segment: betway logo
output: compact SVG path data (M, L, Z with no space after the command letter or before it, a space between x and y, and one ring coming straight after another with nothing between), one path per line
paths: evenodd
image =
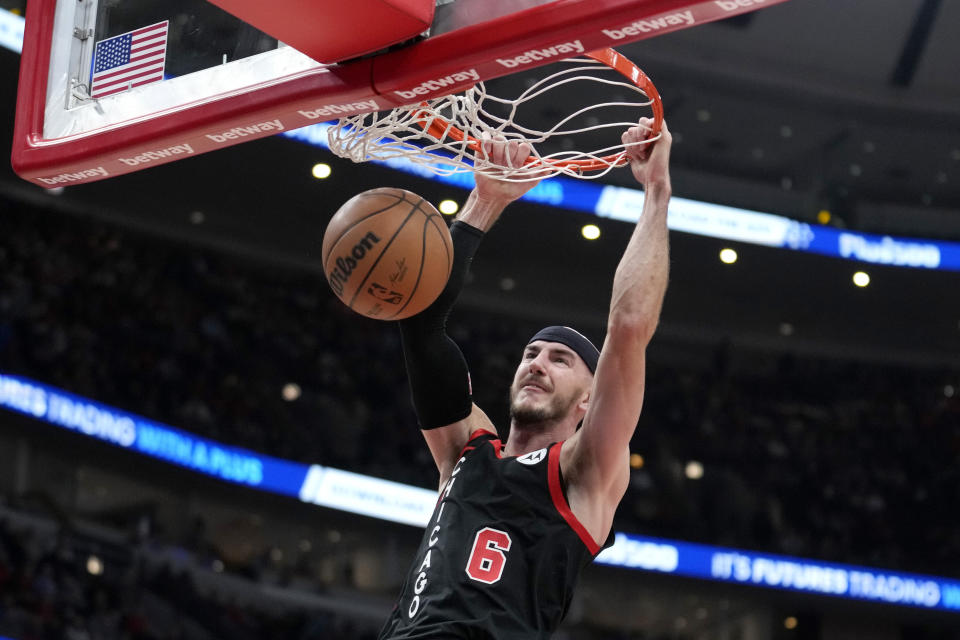
M859 259L865 262L916 267L937 268L942 260L939 247L933 244L927 244L899 241L887 236L882 237L879 241L872 241L863 236L849 233L841 233L839 239L839 252L842 257Z
M426 81L411 89L407 90L395 90L394 93L403 100L411 100L415 99L419 96L423 96L443 90L448 88L452 89L459 85L469 82L478 83L480 79L479 73L474 69L464 70L447 76Z
M236 127L228 131L217 134L206 134L206 137L215 142L220 143L256 134L277 131L282 131L286 128L279 119L278 119L246 126Z
M725 11L730 12L738 11L743 8L748 8L763 4L767 1L765 0L715 0L716 5Z
M317 119L364 111L377 111L381 108L375 100L359 101L361 102L330 105L323 106L315 110L299 110L298 113L309 119Z
M619 29L606 29L602 30L604 34L613 40L620 40L629 36L636 36L646 33L654 32L676 26L693 26L695 22L692 10L687 10L644 20L639 20Z
M53 185L85 180L97 177L106 177L110 174L101 166L100 167L83 170L77 172L65 173L46 178L36 178L40 181L47 185Z
M503 66L509 68L514 68L522 64L528 64L559 57L564 58L569 57L574 54L581 54L585 52L585 48L579 39L572 42L559 44L542 49L537 49L529 50L518 56L511 58L498 58L497 62Z
M176 145L163 149L152 151L148 151L133 157L127 158L121 157L117 159L128 166L135 166L169 158L173 156L184 154L192 155L194 151L190 144L185 143L180 145Z

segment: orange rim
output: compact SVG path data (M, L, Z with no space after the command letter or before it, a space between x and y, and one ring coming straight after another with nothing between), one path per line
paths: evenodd
M663 108L660 96L655 86L645 73L631 61L611 48L606 48L587 53L587 57L602 63L613 69L625 77L646 94L650 100L654 120L650 137L658 135L661 129L663 120ZM622 166L628 163L625 150L598 158L560 160L544 163L539 158L531 157L524 165L542 164L548 166L571 169L581 173L589 171L602 170L610 166ZM425 115L420 122L426 133L438 139L448 137L458 142L466 140L469 148L476 154L481 152L481 141L467 134L444 118L435 114ZM414 112L415 117L426 112Z

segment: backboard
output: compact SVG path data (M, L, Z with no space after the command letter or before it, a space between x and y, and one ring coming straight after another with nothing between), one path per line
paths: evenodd
M33 0L28 3L12 156L13 166L21 177L47 188L99 180L343 116L386 109L456 92L477 82L534 68L562 58L647 38L777 4L786 0L375 0L352 0L350 14L331 11L327 3L287 0L265 3L248 0L215 0L216 6L203 0ZM360 37L355 35L367 24L383 25Z

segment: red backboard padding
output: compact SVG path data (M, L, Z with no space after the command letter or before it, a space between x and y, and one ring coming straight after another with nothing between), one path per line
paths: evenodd
M209 0L214 4L237 17L322 63L333 63L374 52L415 37L430 27L433 20L435 0L349 0L345 1L303 0Z
M43 133L49 64L56 0L32 0L28 3L11 161L17 174L45 188L90 182L181 159L257 138L344 116L390 108L452 93L476 82L535 67L568 55L640 40L789 1L785 0L554 0L424 39L415 43L371 56L291 74L242 92L230 92L132 121L59 138L46 139ZM348 0L353 24L339 34L352 37L371 21L358 22L369 0ZM291 10L306 32L314 39L320 25ZM267 122L278 125L265 128L255 127L257 134L237 136L232 129ZM318 0L296 0L305 4L323 4L325 19L343 10ZM430 3L392 0L392 6L425 6ZM269 5L272 14L283 13L275 2ZM251 0L235 0L255 7Z

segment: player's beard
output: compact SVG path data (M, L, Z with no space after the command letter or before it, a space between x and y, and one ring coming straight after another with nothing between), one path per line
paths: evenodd
M511 388L510 395L510 416L513 424L519 426L542 423L543 424L564 418L576 403L577 398L579 394L575 392L566 397L561 396L555 393L550 395L548 402L539 402L535 404L528 402L518 403L516 399L518 392Z

